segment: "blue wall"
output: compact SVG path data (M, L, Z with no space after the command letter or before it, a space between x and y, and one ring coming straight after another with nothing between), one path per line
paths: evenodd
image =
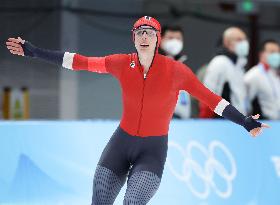
M273 128L266 130L259 138L253 138L241 127L226 121L211 121L191 120L189 121L173 121L170 126L168 159L166 165L160 189L149 204L156 205L174 204L211 205L280 205L280 122L268 122ZM118 121L71 121L67 122L43 121L32 121L28 122L0 122L0 204L23 204L66 205L91 204L92 180L95 168L102 151L114 130L118 125ZM122 204L125 186L114 204Z

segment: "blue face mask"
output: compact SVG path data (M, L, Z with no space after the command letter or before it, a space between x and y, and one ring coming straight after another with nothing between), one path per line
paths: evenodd
M235 54L239 57L246 57L248 55L249 51L249 44L247 40L243 40L241 41L236 43L235 46Z
M274 53L268 54L267 58L267 62L270 67L275 69L279 69L280 63L280 53L276 52Z

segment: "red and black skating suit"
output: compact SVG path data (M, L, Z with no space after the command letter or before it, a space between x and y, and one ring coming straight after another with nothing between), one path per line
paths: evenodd
M159 54L155 54L153 62L148 72L144 77L143 69L138 60L137 54L117 54L104 57L86 57L76 54L68 53L64 55L64 62L73 62L71 63L64 63L65 67L75 70L87 70L92 72L105 73L110 73L118 79L122 88L123 114L120 125L121 128L131 135L144 137L149 136L156 136L167 135L170 121L172 117L177 100L178 92L183 89L210 107L213 111L217 108L219 102L223 102L221 97L213 93L202 85L190 69L181 63Z
M34 46L28 42L24 42L24 54L31 57L40 58L72 70L86 70L91 72L104 73L109 73L118 79L122 89L123 107L123 115L120 125L114 133L109 142L106 146L101 156L94 176L93 189L92 205L112 205L128 175L127 189L124 199L124 205L140 205L148 203L158 188L162 175L167 154L168 128L177 100L179 90L185 90L210 107L214 112L243 126L249 131L256 127L260 127L260 123L252 119L252 117L246 117L239 112L225 100L213 93L205 87L198 80L191 70L183 64L166 57L159 54L155 54L153 62L147 74L144 75L142 66L140 65L137 54L121 54L111 55L104 57L86 57L78 54L65 52L45 50ZM96 133L88 133L93 135Z

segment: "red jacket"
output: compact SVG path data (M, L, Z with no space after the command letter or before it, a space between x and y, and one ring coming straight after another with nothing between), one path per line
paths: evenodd
M125 131L132 135L143 137L150 136L160 136L168 134L169 126L177 100L179 90L185 90L196 98L209 106L213 111L222 98L208 90L196 77L193 73L190 68L181 63L159 54L155 54L154 60L147 74L146 78L144 78L143 69L139 62L137 54L132 54L118 54L101 57L87 57L75 54L73 58L72 69L77 70L85 70L102 73L110 73L119 80L122 89L123 109L123 113L120 125Z

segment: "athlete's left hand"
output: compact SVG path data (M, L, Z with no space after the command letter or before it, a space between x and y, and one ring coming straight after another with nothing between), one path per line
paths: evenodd
M261 134L262 130L265 128L269 128L271 127L267 124L263 123L261 123L261 127L259 127L255 128L250 131L250 134L254 137L259 136L257 135ZM258 114L255 115L251 117L256 120L259 119L260 115Z

